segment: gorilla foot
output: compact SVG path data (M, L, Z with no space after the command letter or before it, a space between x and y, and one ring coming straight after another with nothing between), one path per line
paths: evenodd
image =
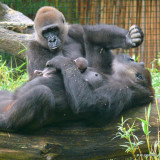
M142 30L140 29L141 28L136 25L132 25L129 29L129 34L131 38L132 44L136 47L142 43L143 41L143 35L144 37Z

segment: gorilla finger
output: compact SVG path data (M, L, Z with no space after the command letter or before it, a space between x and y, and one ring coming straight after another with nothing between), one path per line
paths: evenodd
M136 47L136 43L132 43L132 47Z
M130 31L130 35L137 33L140 33L140 31L137 27L136 29L134 29Z
M133 39L132 42L135 43L140 43L142 40L139 38L135 38L137 39Z
M136 34L132 34L131 37L132 39L137 38L141 38L141 34L139 33L134 33Z
M130 32L135 29L139 27L137 25L133 25L129 28L129 32Z

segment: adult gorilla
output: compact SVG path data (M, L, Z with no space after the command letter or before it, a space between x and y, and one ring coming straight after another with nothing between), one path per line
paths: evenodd
M135 63L129 56L125 55L114 56L109 49L120 48L126 48L135 47L141 44L143 40L143 34L138 26L132 26L129 31L123 29L116 26L106 25L83 26L79 25L71 25L67 34L66 27L66 23L61 12L52 7L43 7L38 12L35 21L36 40L31 42L29 48L28 57L29 61L28 70L30 77L30 81L16 91L13 95L6 91L1 91L0 95L8 96L10 98L1 101L0 106L1 113L0 118L0 128L4 130L11 130L37 128L54 122L77 118L85 120L85 122L90 123L90 122L100 124L116 116L125 108L147 104L153 101L154 91L152 87L150 73L144 68L143 64ZM81 56L83 56L87 58L90 67L94 67L96 68L87 68L86 72L81 73L75 64L71 59L74 59ZM43 70L43 77L38 77L34 79L34 69L44 69L46 63L49 70ZM61 57L56 55L62 55L70 58ZM54 68L55 68L62 73L56 72ZM48 62L53 56L54 58ZM97 67L98 71L95 70Z
M68 58L60 56L54 58L47 62L47 69L41 72L43 76L38 77L28 82L23 86L16 90L16 91L12 96L9 92L2 91L11 98L5 104L5 99L1 101L0 106L1 113L0 116L0 130L12 130L33 129L41 127L45 125L52 124L61 121L80 119L85 121L85 123L91 123L100 125L115 117L117 115L124 109L130 108L147 104L153 101L154 91L151 82L151 76L148 70L144 68L144 64L135 62L127 55L118 55L113 58L113 63L112 65L114 74L111 75L105 74L98 72L96 74L93 68L88 68L82 74L74 62ZM91 82L94 77L98 77L94 83ZM55 67L57 71L55 73ZM70 103L67 103L68 99Z

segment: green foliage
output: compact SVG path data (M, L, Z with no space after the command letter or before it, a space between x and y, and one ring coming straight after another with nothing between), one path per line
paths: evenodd
M142 122L142 126L143 132L144 132L146 136L148 136L150 132L149 133L149 128L150 124L149 126L149 120L151 108L151 104L150 106L149 104L148 113L145 108L145 112L146 116L145 114L146 120L140 118L136 118L138 119Z
M117 132L115 137L114 138L120 137L121 139L125 139L127 140L124 145L119 145L126 148L126 152L129 153L131 153L136 160L136 156L135 153L137 150L138 149L139 151L139 146L144 143L143 141L139 141L138 137L133 133L137 130L136 129L135 123L134 121L131 127L130 127L128 123L125 123L130 119L125 119L127 120L123 121L123 117L122 116L121 123L118 124L118 132Z
M20 86L25 82L27 81L28 77L27 72L26 74L26 69L23 69L26 64L26 62L25 62L19 66L15 68L9 67L6 66L6 61L4 61L2 56L0 54L0 90L9 90L11 91Z
M136 118L139 119L142 123L142 127L143 131L147 137L148 134L149 135L150 132L148 130L149 123L147 121L140 118Z
M154 59L151 64L152 65L152 69L151 67L150 71L152 75L152 83L155 90L156 96L159 97L160 97L160 71L154 66L157 66L157 64L160 68L160 52L158 52L157 59Z
M160 72L156 69L151 69L150 72L151 70L152 78L152 84L155 90L156 96L160 98Z
M133 155L134 159L141 159L141 160L145 159L156 160L160 159L160 133L159 129L160 123L160 117L158 103L156 99L156 104L158 116L157 123L157 139L154 143L154 145L150 144L150 140L149 137L151 133L149 130L150 125L149 122L151 110L151 106L150 104L147 111L145 107L145 119L137 118L137 119L141 121L142 127L142 129L146 137L146 141L148 149L148 153L150 154L142 154L142 153L139 146L144 143L143 141L139 141L138 137L135 134L136 128L135 123L134 121L131 127L130 127L128 123L126 125L126 122L130 119L123 120L123 116L119 125L118 123L118 131L115 138L118 137L128 140L125 143L125 144L119 146L125 147L127 153L131 153ZM140 154L135 155L135 153L138 149L139 153ZM155 118L156 120L156 117Z
M145 120L140 118L136 118L140 120L142 124L142 128L144 133L145 134L147 143L149 154L151 153L149 139L149 135L150 133L149 128L150 124L149 126L149 120L151 108L151 104L150 103L148 110L148 112L147 112L145 107Z

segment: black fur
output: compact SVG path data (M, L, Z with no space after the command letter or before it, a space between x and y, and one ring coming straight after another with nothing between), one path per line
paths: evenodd
M116 26L106 25L101 24L92 26L70 25L67 34L66 23L62 21L63 15L53 7L43 7L37 14L35 21L36 40L31 42L28 49L28 58L29 62L28 67L28 71L31 81L27 83L15 92L13 95L7 92L9 98L9 102L3 102L3 105L0 105L3 109L0 116L0 128L4 130L11 130L27 128L37 128L54 122L77 118L90 122L100 124L114 117L118 114L125 108L147 104L153 100L154 92L151 83L150 73L140 64L130 61L130 57L123 55L115 57L109 49L135 47L141 44L143 40L143 34L138 26L132 26L129 31L123 29ZM50 30L56 26L60 32L58 39L62 41L57 43L62 45L61 46L53 50L48 45L49 38L48 33L51 31L54 37L54 32ZM34 71L37 70L43 70L47 64L48 68L54 68L54 67L62 73L53 71L52 77L39 77L35 78ZM88 61L89 66L84 73L80 72L73 60L79 57L85 57ZM43 37L43 32L47 33L47 36ZM42 19L40 15L47 14Z
M7 106L3 107L3 111L0 115L0 130L10 130L33 129L41 127L52 123L52 125L57 122L62 121L80 119L85 121L85 123L89 123L101 125L116 116L124 109L147 104L153 101L154 91L151 82L151 76L148 70L146 70L142 64L131 61L129 56L125 55L118 55L114 57L113 66L114 73L112 75L97 73L101 78L97 78L97 81L91 82L95 79L90 77L93 68L87 68L84 73L81 73L74 62L68 58L58 56L47 62L47 69L42 73L47 76L46 72L50 73L48 77L38 77L28 82L23 86L16 90L13 95L8 92L4 92L10 95L10 100L12 100ZM116 69L116 64L120 65L118 69ZM84 75L86 71L88 77ZM56 68L57 72L53 69ZM98 82L99 85L95 86Z

